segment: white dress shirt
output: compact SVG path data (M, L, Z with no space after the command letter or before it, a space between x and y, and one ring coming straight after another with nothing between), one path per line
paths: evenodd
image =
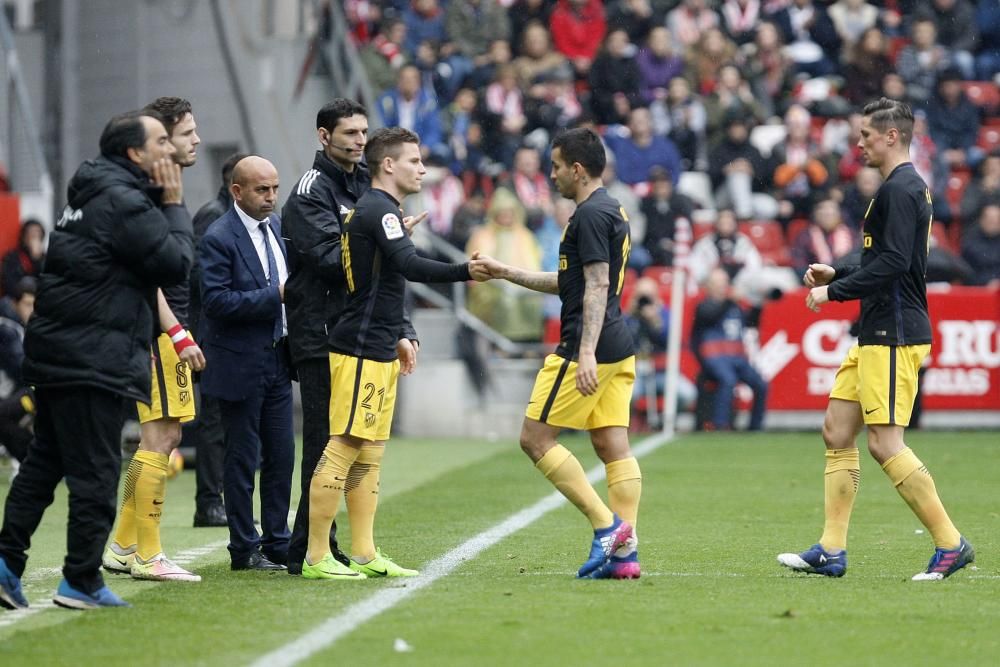
M265 276L271 284L277 284L271 279L265 246L265 236L260 228L260 224L268 220L256 220L242 210L238 204L233 203L237 214L247 230L263 270ZM278 271L278 284L284 285L288 277L287 263L275 237L267 225L266 242L270 244ZM287 320L284 303L282 306L282 334L287 337Z

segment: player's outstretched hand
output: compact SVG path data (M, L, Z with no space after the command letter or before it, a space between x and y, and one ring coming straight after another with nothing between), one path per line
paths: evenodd
M174 204L180 205L183 201L183 188L180 167L170 158L162 158L154 163L153 168L152 181L164 189L161 201L163 205Z
M811 288L806 299L806 304L808 308L814 312L819 312L821 305L829 301L827 284Z
M469 267L471 277L478 282L484 282L489 280L503 277L503 264L492 258L476 251L471 256Z
M206 362L204 355L201 349L198 345L189 345L180 352L179 357L180 361L185 363L194 371L200 372L205 368Z
M402 219L402 223L405 230L408 235L412 235L414 228L420 223L428 217L429 211L424 211L416 216L407 216Z
M400 374L404 376L411 374L415 370L417 359L418 344L414 341L404 338L397 341L397 352L400 363Z
M835 275L835 269L830 265L816 263L809 266L803 278L804 284L810 288L829 284L833 279Z

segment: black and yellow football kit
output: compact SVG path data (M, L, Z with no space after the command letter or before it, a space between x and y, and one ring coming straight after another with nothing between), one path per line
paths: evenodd
M840 268L828 289L828 297L834 301L861 300L861 314L858 346L849 352L837 375L831 398L860 402L866 424L908 425L917 388L917 373L930 349L931 330L926 297L926 269L933 212L930 191L911 163L906 162L895 168L876 193L865 215L860 265Z
M577 207L564 232L559 249L558 286L562 304L560 342L554 354L548 356L537 378L526 413L527 417L555 426L588 430L610 426L625 426L629 424L630 402L635 375L635 362L632 338L621 313L620 299L630 248L628 219L621 205L600 187ZM598 366L598 390L593 395L583 396L576 387L575 376L580 343L583 330L584 266L597 262L608 262L610 282L606 310L596 350Z
M175 419L183 423L192 421L196 415L196 411L191 378L191 371L187 364L180 360L169 335L163 333L156 339L152 361L152 382L149 405L140 402L136 403L140 424L167 418Z
M396 347L404 329L404 305L406 281L427 282L456 282L470 279L468 263L449 264L418 257L413 243L404 229L399 202L382 190L372 189L358 200L356 207L345 216L342 235L342 262L347 290L347 299L338 323L330 333L331 365L330 431L332 435L348 434L367 440L384 440L388 438L394 407L399 364Z

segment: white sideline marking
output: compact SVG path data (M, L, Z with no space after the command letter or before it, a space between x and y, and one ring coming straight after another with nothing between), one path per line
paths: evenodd
M327 619L302 636L255 660L250 667L289 667L306 659L336 642L376 616L392 608L418 591L433 584L442 577L446 576L466 561L476 558L480 553L541 518L567 501L559 492L553 492L532 505L512 515L500 523L469 539L425 566L420 576L406 581L397 586L387 587L348 607L338 614ZM645 439L632 448L635 457L642 457L674 439L661 434ZM587 478L593 483L605 477L604 465L598 465L589 471Z

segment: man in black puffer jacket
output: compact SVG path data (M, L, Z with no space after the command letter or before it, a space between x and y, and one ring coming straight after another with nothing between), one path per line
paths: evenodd
M190 217L183 206L180 170L169 157L175 150L161 121L135 111L112 118L100 139L101 157L83 163L69 183L67 206L52 235L46 262L40 277L35 311L25 334L24 380L37 388L36 437L6 499L3 528L0 532L0 604L12 609L27 606L19 583L25 567L29 542L63 477L69 490L68 551L54 602L62 606L80 609L128 605L106 587L100 573L101 557L115 517L117 486L121 469L120 432L131 401L150 402L151 373L150 344L154 338L156 287L176 285L186 278L193 264L194 249Z

